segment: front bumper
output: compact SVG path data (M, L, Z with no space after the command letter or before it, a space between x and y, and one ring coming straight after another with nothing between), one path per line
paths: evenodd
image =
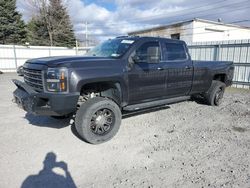
M36 91L31 87L25 83L18 80L13 80L14 84L18 87L17 88L13 93L14 97L14 100L18 105L20 107L26 111L33 114L38 115L56 116L60 116L67 115L75 111L77 106L77 102L79 97L79 93L60 94L46 93L40 93Z

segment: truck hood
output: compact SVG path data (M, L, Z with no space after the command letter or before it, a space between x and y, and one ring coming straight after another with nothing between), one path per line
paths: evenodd
M26 63L30 64L45 65L49 67L66 66L66 67L70 66L75 63L92 62L99 63L97 62L110 61L116 61L117 59L109 57L104 57L86 56L53 56L51 57L46 57L31 59L27 60Z

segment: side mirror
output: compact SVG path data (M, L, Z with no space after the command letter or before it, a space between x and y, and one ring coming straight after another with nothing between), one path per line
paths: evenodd
M140 60L140 58L136 53L133 57L132 55L132 60L136 63L138 63Z
M128 60L128 70L131 70L135 62L134 57L134 55L131 55Z
M136 54L134 53L133 55L132 53L128 60L128 67L130 71L135 63L139 63L141 61L140 57Z

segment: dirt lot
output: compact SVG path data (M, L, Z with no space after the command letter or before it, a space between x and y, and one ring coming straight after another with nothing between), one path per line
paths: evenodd
M212 107L189 101L172 105L135 116L124 117L121 128L115 138L108 142L100 145L91 145L82 141L76 136L74 127L69 125L69 121L57 120L47 117L37 117L27 114L11 102L14 86L10 80L17 77L14 73L0 75L0 144L0 188L31 187L152 187L242 187L250 187L250 91L234 89L227 90L223 104L219 107Z

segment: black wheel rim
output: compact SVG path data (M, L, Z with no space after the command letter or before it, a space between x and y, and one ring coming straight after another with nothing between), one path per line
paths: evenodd
M115 117L113 111L109 109L105 108L104 108L96 111L93 115L91 119L90 126L91 131L95 134L100 135L104 135L108 133L113 127L115 119Z
M217 105L221 104L223 96L223 92L224 93L222 88L218 88L220 89L216 92L215 97L215 101L214 101L216 105Z

